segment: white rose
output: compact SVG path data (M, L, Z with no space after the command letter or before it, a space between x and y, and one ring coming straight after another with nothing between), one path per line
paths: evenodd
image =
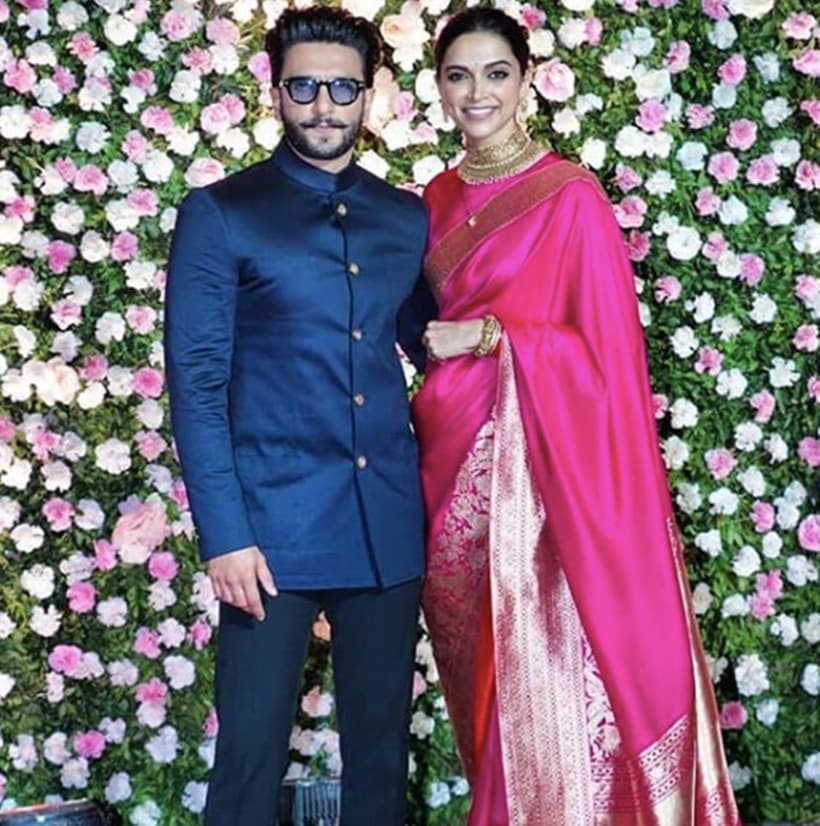
M770 226L788 226L793 222L797 212L787 199L779 197L775 197L771 199L765 217L766 223Z
M647 180L645 184L646 191L653 195L662 199L676 190L676 183L674 179L667 170L656 170Z
M715 529L709 531L699 533L695 538L694 542L695 546L712 558L719 556L722 550L722 543L719 531Z
M432 179L446 168L443 160L437 155L427 155L413 163L412 170L413 179L415 183L421 186L426 186Z
M32 525L27 523L20 523L10 532L10 538L14 543L17 550L21 553L30 553L43 546L45 534L42 528L36 525Z
M131 191L136 185L138 181L138 168L132 161L118 159L111 162L107 168L107 174L117 192L126 193Z
M72 0L69 0L61 5L57 14L57 22L60 28L69 32L75 31L83 26L88 20L88 14L83 6L79 3Z
M759 324L764 324L771 323L776 317L778 310L777 304L767 294L759 294L754 297L752 309L749 314L751 319Z
M620 129L616 136L615 145L615 149L618 154L624 157L631 158L635 158L645 154L648 143L648 137L646 133L634 126L629 125Z
M755 449L763 437L763 433L760 427L754 422L745 422L736 426L734 433L734 443L736 448L744 452L750 452Z
M20 584L23 590L35 598L41 600L47 599L53 595L55 588L55 572L51 567L38 563L23 571L20 577Z
M394 119L385 126L382 132L381 137L388 151L392 152L403 149L411 145L413 139L412 132L412 127L409 121L401 121Z
M737 475L738 482L740 483L746 492L755 497L760 497L764 495L766 490L766 484L764 476L757 467L751 466Z
M90 772L87 759L82 757L76 757L68 760L63 764L60 775L60 781L63 787L68 789L70 788L83 789L87 787L90 777Z
M143 174L148 181L152 183L166 183L173 173L175 167L173 162L167 154L155 149L149 150L147 158L142 167Z
M109 438L95 448L95 466L113 475L118 475L129 469L132 463L129 446L125 443L115 438Z
M624 80L630 77L636 64L636 57L630 52L623 49L617 49L612 52L604 56L601 62L602 71L605 77L618 81Z
M75 142L78 149L91 155L96 155L103 152L111 135L110 131L101 123L93 121L87 121L80 124L75 137Z
M693 354L697 349L699 345L699 341L693 330L689 327L684 325L678 328L670 338L670 342L675 353L680 358L687 358Z
M358 165L372 174L385 180L390 169L389 162L380 156L376 151L369 149L364 152L358 159Z
M4 672L0 672L0 704L9 695L17 681L11 675Z
M144 35L137 48L140 53L150 62L155 62L165 56L166 42L153 31L147 31Z
M10 141L15 140L23 140L28 134L31 127L31 117L25 109L21 105L0 106L0 136Z
M711 505L710 513L718 515L733 515L737 512L739 504L739 497L729 489L725 487L721 487L709 495L708 499Z
M579 18L571 18L564 20L558 31L558 39L567 49L574 49L586 41L586 27L584 21Z
M534 58L548 58L554 53L555 45L555 37L552 32L544 28L539 28L529 32L528 38L530 51Z
M34 93L37 104L44 108L52 108L62 102L63 96L55 82L49 79L41 79L36 85L34 89Z
M805 666L801 678L801 686L805 692L812 696L816 696L820 695L820 668L817 664L811 663Z
M567 136L577 134L581 128L581 124L575 112L571 108L563 107L555 113L552 120L552 129L557 133L563 136Z
M731 341L743 330L742 326L738 320L731 316L721 316L714 319L711 326L711 331L719 336L721 341Z
M715 310L715 301L711 293L700 293L691 303L686 301L686 308L692 311L694 321L699 324L709 320L713 317Z
M666 241L667 248L671 256L676 260L685 261L691 260L696 257L702 246L702 242L699 234L694 228L681 226L668 235Z
M810 219L805 222L794 227L792 234L792 243L795 249L802 254L815 255L820 251L820 223L813 219Z
M670 72L665 69L648 70L640 63L631 74L635 80L636 94L639 100L662 99L671 93L672 89Z
M5 246L16 246L21 242L24 226L22 218L15 216L0 215L0 247Z
M769 379L771 386L775 388L786 387L791 387L799 380L800 374L796 367L794 360L780 357L774 357L771 362L772 366L768 371Z
M157 735L151 738L146 745L146 750L155 762L161 764L165 764L173 762L176 758L179 747L179 740L176 730L171 726L164 726Z
M734 594L723 601L721 608L721 615L724 620L732 617L738 617L747 616L749 612L748 599L740 594Z
M756 705L755 712L757 718L764 726L771 727L776 721L779 710L779 702L775 699L770 698L762 701Z
M670 422L673 429L682 429L695 426L698 420L698 408L690 401L686 399L677 399L670 407Z
M780 68L778 55L772 51L766 53L753 56L753 62L763 81L768 84L779 80L780 74Z
M815 752L807 757L801 768L801 777L807 782L811 782L820 785L820 752Z
M54 636L60 629L62 618L62 614L51 604L47 609L37 606L32 610L32 614L29 622L29 626L34 633L46 638Z
M213 68L216 74L220 75L229 76L237 73L241 64L237 50L232 44L225 44L223 45L214 45L210 47L210 51L212 59Z
M736 762L729 764L729 775L732 788L736 791L743 789L751 783L753 776L752 769L742 766Z
M765 102L762 108L763 119L768 127L775 128L785 121L790 116L792 109L787 99L783 97L775 97Z
M783 541L779 535L773 531L765 533L762 540L762 552L765 557L770 559L777 558L780 554L783 545Z
M790 167L797 163L801 158L802 153L800 143L794 139L784 138L771 141L770 145L773 157L778 166L783 167Z
M136 25L125 17L118 14L112 14L106 21L104 28L104 32L107 39L115 46L121 47L135 40L137 35L138 30Z
M132 794L132 789L129 775L125 772L117 772L110 777L104 792L106 801L111 804L119 803L129 799Z
M734 15L739 15L751 19L760 19L770 12L774 6L774 0L729 0L729 11Z
M274 117L266 117L258 119L254 124L252 132L254 140L257 144L268 151L272 151L278 143L281 135L281 124Z
M770 628L770 633L774 636L778 638L784 647L791 647L799 638L799 631L795 618L789 615L781 614L776 617Z
M801 624L801 634L808 643L813 645L820 642L820 613L814 612ZM3 634L0 634L1 639ZM1 620L0 625L2 625Z
M717 109L730 109L734 107L737 101L737 89L734 85L723 83L713 85L711 101L713 106Z
M743 696L755 696L770 688L766 666L758 654L744 654L739 657L734 671L738 692Z
M748 577L760 570L761 562L758 552L752 547L748 545L743 545L733 560L732 567L735 574L740 577Z
M85 220L85 216L81 207L74 202L62 202L55 207L52 213L52 223L57 230L69 235L74 235L79 233L83 226Z
M748 209L746 205L735 196L732 195L722 202L718 212L718 216L721 223L725 226L735 226L743 224L748 218Z
M714 26L707 36L709 42L721 50L728 50L735 42L738 36L737 30L729 20L722 20L716 22Z
M175 592L169 583L164 581L155 581L149 587L148 604L156 611L162 611L176 603L177 599Z
M575 12L585 12L593 7L595 0L561 0L561 5L568 10Z
M172 689L179 690L189 687L194 684L196 677L194 666L191 660L183 656L175 655L171 655L166 658L163 664L163 668L166 676Z
M697 615L703 615L707 613L713 601L713 598L708 583L701 582L693 589L692 597L694 610Z
M580 153L580 157L581 163L585 166L596 170L601 168L604 164L607 152L607 145L605 141L597 138L587 138L582 146Z
M671 134L663 130L647 135L646 140L646 153L647 157L661 158L663 159L668 158L671 152L674 141Z
M420 71L416 76L414 87L416 99L425 104L430 104L440 99L435 74L432 69L426 68Z
M716 391L718 395L731 399L736 399L742 397L748 385L748 381L742 372L736 368L721 371L717 379Z
M170 99L179 103L192 103L197 101L201 87L201 76L196 72L186 69L178 70L174 77L169 94Z
M667 468L671 470L681 469L686 463L690 456L690 451L688 445L683 440L676 436L671 436L663 442L663 456Z

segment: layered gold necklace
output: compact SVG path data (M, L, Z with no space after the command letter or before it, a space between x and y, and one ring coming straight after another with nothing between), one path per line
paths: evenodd
M457 170L460 179L467 183L486 183L500 180L525 170L548 151L546 147L532 140L523 129L517 128L511 135L499 143L480 148L467 148L465 155Z

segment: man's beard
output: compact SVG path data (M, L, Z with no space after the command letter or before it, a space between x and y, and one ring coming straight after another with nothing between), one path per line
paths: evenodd
M317 160L333 160L342 156L354 147L363 123L363 111L356 120L352 123L331 118L312 118L307 120L299 121L283 117L283 127L285 135L292 148L305 158ZM325 141L316 138L313 128L321 124L334 127L336 139Z

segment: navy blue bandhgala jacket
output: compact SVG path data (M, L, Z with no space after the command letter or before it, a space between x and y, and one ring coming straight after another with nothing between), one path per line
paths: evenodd
M204 560L254 543L263 550L280 589L305 589L390 586L422 575L424 520L415 440L411 430L403 371L395 347L396 340L418 366L424 361L419 338L435 307L420 272L428 220L419 197L394 188L353 164L334 175L302 161L283 140L270 159L189 194L181 205L172 242L166 299L165 354L174 434Z

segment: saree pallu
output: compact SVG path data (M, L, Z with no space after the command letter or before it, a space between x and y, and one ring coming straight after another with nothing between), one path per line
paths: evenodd
M496 355L479 359L467 356L429 365L426 381L413 403L430 529L424 609L460 753L475 798L469 826L736 826L739 822L721 744L717 712L692 606L663 465L659 453L632 270L609 203L594 176L551 153L520 174L496 184L464 185L452 170L435 179L425 196L431 215L431 237L425 268L444 320L472 319L493 312L505 330Z

